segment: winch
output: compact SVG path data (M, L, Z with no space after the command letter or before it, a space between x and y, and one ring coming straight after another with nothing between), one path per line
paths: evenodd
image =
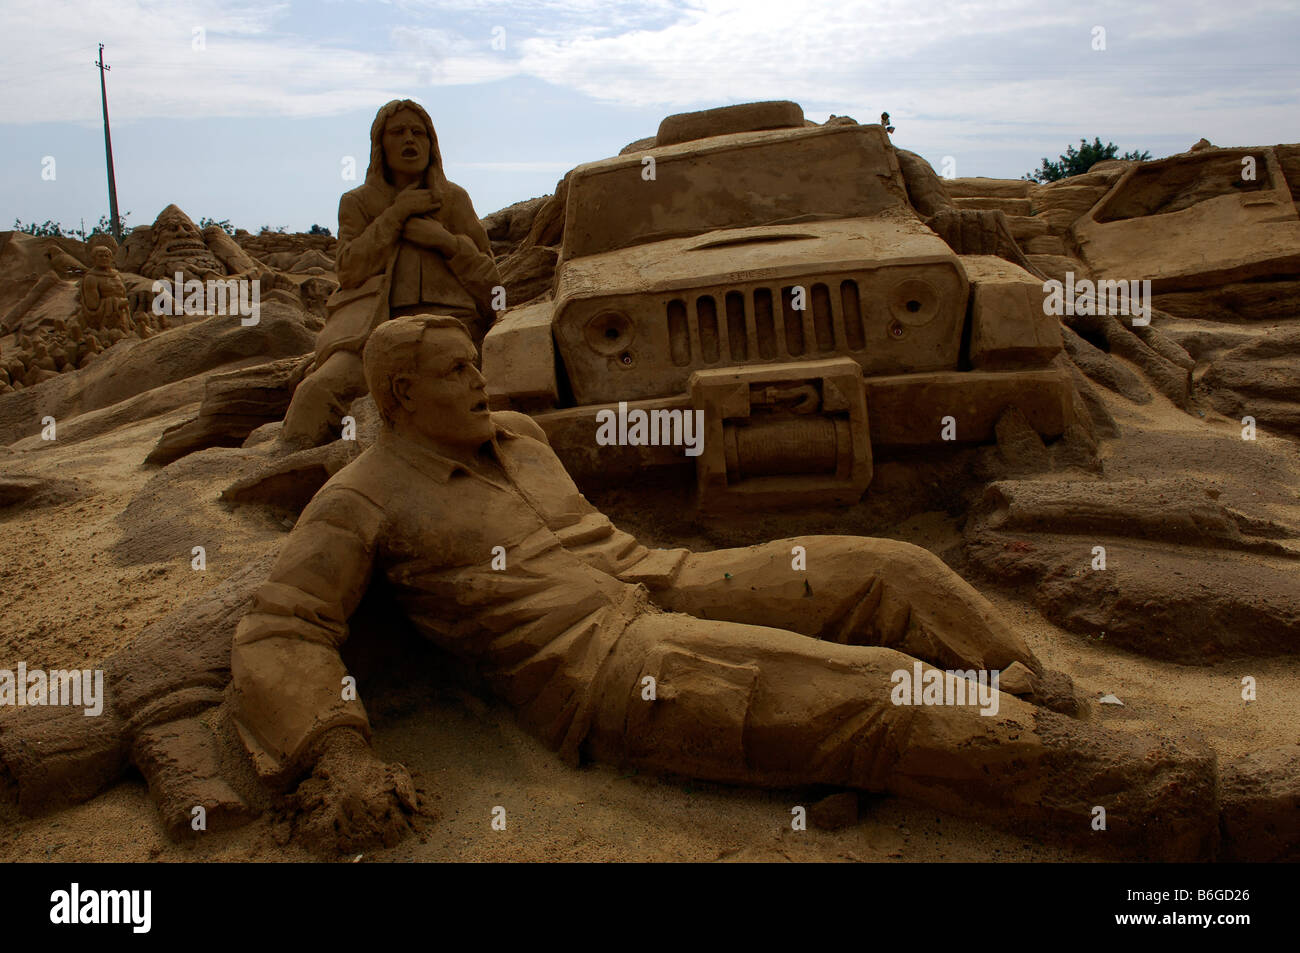
M704 411L704 449L696 461L700 507L710 511L787 503L856 503L872 479L872 462L862 368L849 357L825 360L703 370L693 373L689 386L693 408Z

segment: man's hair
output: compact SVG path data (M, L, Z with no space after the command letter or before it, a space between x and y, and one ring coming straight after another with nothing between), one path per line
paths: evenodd
M396 377L403 374L417 375L420 371L419 363L424 335L429 331L446 329L461 332L468 339L469 335L462 321L454 317L441 315L422 314L398 317L381 323L370 335L363 353L363 367L367 386L385 423L391 425L399 405L391 392L390 383Z

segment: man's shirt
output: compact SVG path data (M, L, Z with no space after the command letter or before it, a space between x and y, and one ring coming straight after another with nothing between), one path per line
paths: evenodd
M300 769L307 749L324 730L341 725L370 730L361 702L343 700L344 667L337 651L349 633L347 623L376 571L385 573L400 604L420 632L441 647L474 663L497 694L519 709L524 725L572 760L588 729L593 681L625 627L646 607L646 590L636 582L658 585L671 578L687 551L648 549L620 530L582 497L548 444L498 426L490 448L501 469L488 476L384 430L375 444L328 482L307 506L235 636L232 658L237 724L262 774L281 777Z

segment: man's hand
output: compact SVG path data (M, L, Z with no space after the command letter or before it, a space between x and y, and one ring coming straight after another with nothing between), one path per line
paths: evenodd
M427 189L415 189L407 188L400 192L390 208L403 221L413 216L435 212L439 209L441 204L432 191Z
M416 787L403 765L386 763L377 756L359 732L350 728L336 728L327 732L317 748L319 755L312 775L300 784L294 797L301 815L294 826L305 847L319 855L328 856L380 846L393 846L411 829L407 818L417 810Z
M438 251L449 257L457 253L460 246L455 236L438 222L422 218L413 218L406 221L402 235L406 240Z

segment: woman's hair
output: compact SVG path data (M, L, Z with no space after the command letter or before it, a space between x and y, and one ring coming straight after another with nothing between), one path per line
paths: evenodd
M371 155L365 181L372 184L383 184L392 189L388 168L383 153L383 134L387 121L398 112L404 109L411 111L424 123L429 140L430 149L429 163L424 176L424 185L439 195L443 194L446 181L442 168L442 161L435 129L427 112L422 106L410 99L391 100L379 109L371 126Z

